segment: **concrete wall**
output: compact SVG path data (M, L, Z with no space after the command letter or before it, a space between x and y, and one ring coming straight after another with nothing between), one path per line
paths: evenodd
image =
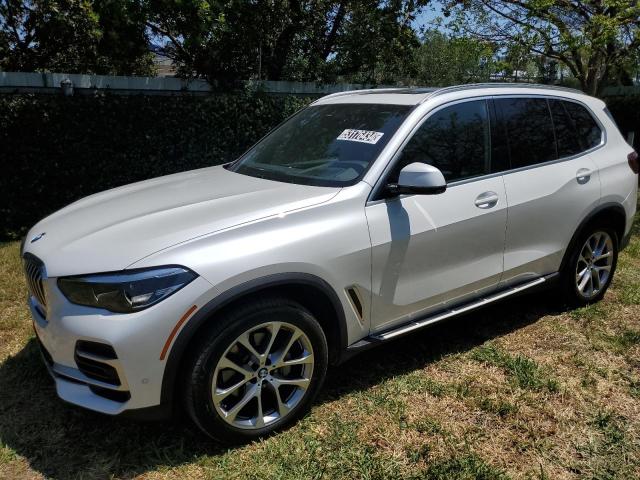
M204 94L211 94L211 87L206 81L199 79L188 80L174 77L138 77L76 74L24 72L0 72L0 93L61 93L61 82L67 80L72 82L74 93L92 93L98 90L107 90L114 93L129 94L135 93L148 94L177 94L181 93ZM319 84L312 82L264 81L248 81L244 83L248 88L260 89L271 94L304 95L324 95L336 92L368 88L372 85L350 84Z

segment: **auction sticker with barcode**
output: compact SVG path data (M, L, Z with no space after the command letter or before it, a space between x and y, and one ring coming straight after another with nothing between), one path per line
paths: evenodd
M376 144L383 135L383 133L381 132L353 129L346 129L336 138L339 140L344 140L365 143L372 144Z

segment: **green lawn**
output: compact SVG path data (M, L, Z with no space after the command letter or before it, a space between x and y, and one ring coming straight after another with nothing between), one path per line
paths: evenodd
M621 256L614 284L602 303L574 311L558 311L546 294L517 298L366 353L329 372L326 386L310 415L290 429L262 441L228 450L209 441L185 420L144 424L105 417L69 406L58 400L34 343L16 242L0 244L0 478L301 478L544 479L640 479L640 220L630 246Z

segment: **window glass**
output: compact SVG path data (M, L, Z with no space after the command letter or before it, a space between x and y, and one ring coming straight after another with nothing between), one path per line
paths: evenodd
M414 162L427 163L440 169L448 182L490 173L490 132L486 100L480 100L461 103L443 108L429 117L420 127L404 148L399 162L394 171L395 180L402 167Z
M517 168L546 162L557 158L553 127L549 110L546 99L536 98L503 98L495 100L497 109L501 112L508 141L508 147L511 164L511 168Z
M549 104L551 110L556 137L558 154L559 158L568 157L580 153L582 150L579 144L576 129L571 119L568 115L563 105L565 102L558 100L549 100Z
M585 107L575 102L563 101L563 103L569 115L573 121L578 134L578 137L583 151L594 147L600 144L601 140L601 131L598 125L592 116Z
M321 186L343 186L353 184L361 178L405 119L413 107L404 105L370 104L328 104L308 107L292 117L270 133L236 162L229 167L231 171L256 177L291 183Z

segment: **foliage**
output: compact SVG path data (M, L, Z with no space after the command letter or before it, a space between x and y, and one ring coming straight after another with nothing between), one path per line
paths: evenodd
M569 68L574 77L579 80L582 90L593 95L599 93L602 87L633 58L637 58L637 52L640 47L640 4L621 0L588 0L575 2L547 0L532 0L524 2L517 0L449 0L447 4L447 13L455 13L453 25L460 33L494 41L504 46L519 45L529 52L556 60Z
M246 92L234 95L198 96L77 96L73 97L18 95L0 95L0 163L3 167L3 174L0 178L0 215L3 219L0 231L0 238L7 238L22 233L40 218L81 197L116 186L170 173L223 163L234 159L280 121L310 101L306 98L267 96L263 94Z
M296 110L309 103L310 99L292 96L269 96L255 91L207 96L121 96L117 95L64 97L44 95L0 95L0 163L5 168L0 180L0 215L3 219L0 238L9 238L22 233L41 217L80 197L123 184L180 171L218 164L234 159L271 128ZM636 149L640 138L640 96L607 98L608 106L623 133L636 130Z
M142 11L135 0L31 0L0 0L0 69L11 71L56 71L69 73L128 74L149 74L153 72L151 55L148 49L144 25L141 19Z
M376 0L359 1L350 3L342 27L338 32L335 49L335 57L327 59L327 67L324 79L333 81L337 79L351 82L381 84L402 81L406 83L415 73L411 60L413 52L419 45L419 39L411 24L421 4L428 2L404 1L380 2Z
M430 0L231 0L225 1L177 0L0 0L0 70L47 71L128 75L148 75L153 73L152 50L171 59L182 77L200 77L225 90L251 79L386 84L417 84L440 85L488 79L494 72L501 77L548 83L577 81L585 92L598 95L603 86L614 83L631 84L633 75L638 75L640 56L640 3L620 0L564 2L549 0L448 0L442 3L445 16L453 16L447 32L428 31L420 42L419 15L431 4ZM442 27L442 17L432 22Z
M160 50L177 64L181 75L206 77L211 83L226 86L240 79L256 78L274 80L333 81L337 79L367 82L385 82L407 73L404 69L410 50L417 45L417 37L410 24L427 0L399 0L382 2L378 0L352 1L309 0L257 2L234 0L227 2L203 2L196 0L177 2L170 0L146 0L144 4L148 15L147 25L155 35L154 40L160 44Z
M629 132L635 132L635 137L634 146L636 150L640 151L640 95L635 95L631 96L623 96L609 97L605 99L608 107L622 133L626 137Z
M462 37L451 37L435 30L430 30L425 33L422 43L414 52L416 71L415 82L420 85L437 86L444 86L464 83L489 81L491 75L497 68L494 59L495 47L488 42Z

